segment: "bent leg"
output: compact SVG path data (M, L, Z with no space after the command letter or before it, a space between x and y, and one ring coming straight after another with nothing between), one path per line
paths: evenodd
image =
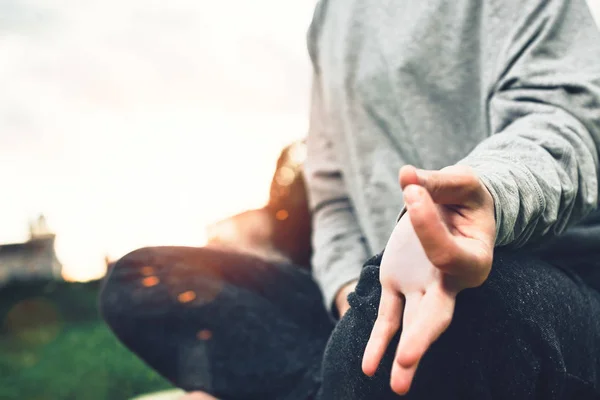
M176 385L188 391L200 390L221 398L305 399L318 388L320 362L325 344L333 326L324 309L319 289L308 273L290 265L274 265L257 258L206 248L159 247L136 250L119 260L105 282L100 301L103 316L111 328L124 344L152 367Z
M453 321L449 328L431 347L421 361L410 391L404 398L414 400L438 399L475 400L500 399L540 400L569 399L600 399L600 300L598 292L589 288L576 277L539 260L522 255L497 252L490 278L480 288L465 290L458 295ZM379 369L373 378L366 377L361 370L362 356L377 314L381 289L378 278L380 257L364 268L356 292L349 297L351 309L335 328L326 349L323 367L323 384L319 399L398 399L389 387L390 371L399 336L395 337L388 349Z

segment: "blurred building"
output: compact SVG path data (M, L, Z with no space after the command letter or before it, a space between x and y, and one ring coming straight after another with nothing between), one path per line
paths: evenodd
M45 218L42 214L38 219L30 223L30 239L21 243L4 244L0 245L0 286L14 280L45 279L56 279L61 277L62 266L57 257L54 249L55 235L47 226Z

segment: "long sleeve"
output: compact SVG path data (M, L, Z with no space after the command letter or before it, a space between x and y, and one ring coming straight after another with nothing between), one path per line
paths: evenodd
M313 273L323 293L326 307L331 310L336 293L343 285L358 278L363 264L369 256L361 229L358 223L344 184L342 170L336 158L334 149L336 145L328 134L329 127L324 117L319 80L315 76L312 92L310 126L307 142L307 158L304 166L310 207L313 221L313 256L312 263Z
M497 228L496 246L510 245L517 247L559 234L595 209L598 203L599 151L600 145L600 35L584 0L531 0L503 5L498 2L498 7L521 7L519 21L507 34L504 50L499 57L498 78L489 96L488 109L488 122L492 135L477 146L461 163L472 166L490 191L495 201Z

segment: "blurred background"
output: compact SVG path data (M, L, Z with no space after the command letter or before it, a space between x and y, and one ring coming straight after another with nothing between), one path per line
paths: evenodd
M285 146L306 136L310 67L305 48L305 33L316 1L236 0L209 1L201 0L0 0L0 279L0 399L126 399L142 393L168 388L168 384L122 347L98 318L96 304L99 282L112 262L137 247L156 245L202 246L227 217L266 205L278 156ZM600 20L600 0L589 0L593 12Z
M265 204L276 163L282 147L306 135L310 67L305 48L305 34L313 12L314 1L238 0L211 1L197 0L0 0L0 285L0 399L120 399L169 386L117 343L97 317L96 304L98 281L105 273L107 264L138 247L153 245L205 245L209 226L229 216Z

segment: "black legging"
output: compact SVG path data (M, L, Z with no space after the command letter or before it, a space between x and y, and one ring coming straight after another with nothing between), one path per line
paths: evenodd
M137 250L117 262L107 279L101 295L101 311L109 325L124 344L156 370L176 385L186 390L203 390L221 399L292 399L305 400L318 389L319 370L326 342L334 326L324 309L320 292L308 272L290 265L274 265L254 257L205 248L158 247Z
M110 273L101 296L101 308L105 319L124 344L177 386L189 391L203 390L221 399L291 399L308 400L397 399L387 384L397 336L375 377L365 377L360 370L361 358L376 316L380 292L378 277L380 257L374 257L364 268L356 291L349 297L351 309L335 327L323 309L321 293L307 272L290 265L276 265L251 257L204 248L159 247L138 250L121 259ZM574 275L534 258L516 254L497 253L491 275L482 287L461 292L458 296L454 318L449 328L423 357L407 399L441 399L464 400L507 399L513 400L600 399L600 296Z

